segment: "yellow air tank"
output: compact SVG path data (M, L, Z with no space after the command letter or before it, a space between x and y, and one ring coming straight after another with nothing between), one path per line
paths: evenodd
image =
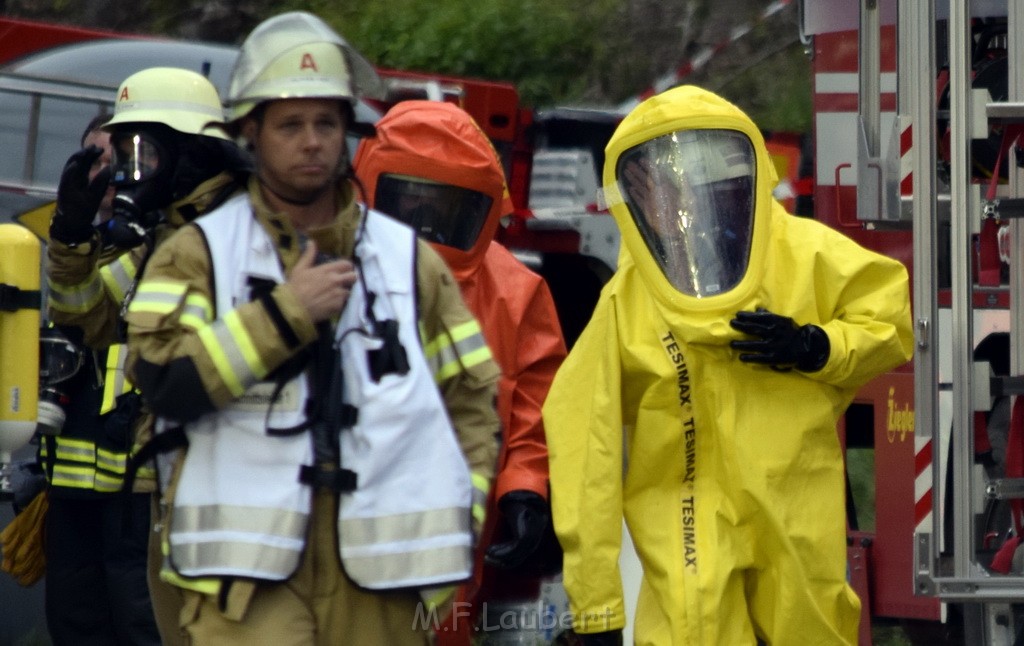
M9 492L7 472L12 452L26 444L35 431L38 399L40 308L41 242L24 226L6 223L0 225L0 496Z

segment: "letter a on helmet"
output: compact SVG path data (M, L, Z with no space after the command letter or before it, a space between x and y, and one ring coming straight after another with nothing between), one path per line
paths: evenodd
M161 123L181 133L226 138L218 126L223 122L223 111L220 98L214 85L203 75L187 69L168 67L155 67L142 70L127 77L120 86L114 108L114 115L103 127L107 130L120 124L149 123Z
M242 45L240 54L233 70L225 102L229 108L231 121L242 118L263 101L292 98L335 98L353 103L357 97L380 98L383 94L383 85L372 65L321 19L307 12L297 11L282 14L266 20L253 30Z

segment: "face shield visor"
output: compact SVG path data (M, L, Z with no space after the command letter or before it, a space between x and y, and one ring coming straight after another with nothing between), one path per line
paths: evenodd
M736 131L708 129L673 132L645 142L626 151L616 163L616 179L628 209L656 263L674 288L686 295L702 298L728 292L742 280L749 262L754 212L755 158L752 144L745 135Z
M146 232L160 220L159 210L170 204L174 197L173 185L178 156L177 142L170 128L166 128L166 134L150 123L144 128L124 124L115 128L111 135L112 157L111 161L112 183L115 189L112 207L113 217L107 227L111 244L123 248L129 248L140 244Z
M44 387L51 387L70 379L78 373L84 362L84 357L82 351L59 332L51 328L43 329L40 336L40 365L39 369L40 385Z
M140 183L155 177L167 164L168 155L163 143L151 134L144 132L116 132L112 137L112 180L115 185L124 186Z
M456 186L408 176L383 174L378 178L374 203L377 209L413 227L424 241L450 246L467 252L473 248L487 219L492 203L492 198L481 192Z

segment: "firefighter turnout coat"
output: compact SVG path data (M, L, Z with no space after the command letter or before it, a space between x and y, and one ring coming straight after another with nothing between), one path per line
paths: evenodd
M247 197L236 198L201 222L185 228L155 252L127 316L134 375L147 400L161 417L186 423L191 443L178 481L171 521L171 564L183 575L244 576L276 580L288 577L302 550L312 488L299 485L299 471L313 456L309 432L291 436L268 432L268 426L290 427L304 418L307 391L304 375L290 380L280 392L259 391L269 374L317 339L317 331L283 279L300 254L300 237L284 216L267 210L253 179ZM357 566L360 560L405 563L382 547L381 526L370 519L398 511L400 494L415 506L445 487L434 476L449 477L463 469L457 504L439 497L435 509L419 507L439 543L468 551L468 530L470 497L479 522L493 470L497 422L491 405L497 372L477 324L462 304L454 282L439 258L405 228L371 213L361 234L360 206L352 200L350 187L345 183L339 187L340 213L331 226L307 232L323 253L350 258L357 245L366 262L360 270L367 289L388 295L373 301L376 313L401 321L399 335L414 367L405 377L384 376L406 384L408 400L382 398L396 423L389 427L379 418L387 412L361 402L355 426L341 432L341 452L357 479L355 491L343 495L341 530L345 568L359 584L382 588L450 581L453 572L402 581L394 570ZM193 525L203 508L229 510L250 503L267 510L266 517L286 518L285 535L255 541L248 556L226 548L208 558L178 530L201 532L215 527ZM428 451L401 434L421 430L402 414L402 406L418 406L417 401L433 406L435 422L447 412L458 439L420 414L415 422L438 430ZM371 383L353 387L361 358L344 354L363 340L341 340L348 402L355 405L374 388ZM260 515L222 513L213 523L219 528L261 533ZM355 326L365 310L356 286L337 329ZM252 278L269 281L270 290L254 296ZM223 431L248 438L244 443L225 445ZM373 431L391 434L392 447L368 436ZM463 519L438 518L456 507L465 510ZM266 559L271 543L284 547L275 558ZM259 493L250 492L254 476L261 484ZM229 229L209 237L219 222ZM402 238L409 244L403 255Z
M77 377L65 432L56 436L49 436L41 444L41 457L53 485L74 491L118 492L123 482L128 459L150 435L151 417L141 412L124 371L127 349L121 316L125 301L134 288L140 269L151 250L149 242L127 251L103 246L98 233L88 242L72 246L53 240L48 241L47 258L48 311L50 320L61 329L76 329L75 340L89 356L81 375ZM235 189L234 177L223 172L201 184L187 197L173 205L166 213L167 222L157 227L154 237L156 246L188 220ZM143 467L135 480L135 491L148 491L154 488L152 469ZM85 381L99 382L95 396L89 395ZM123 402L121 411L114 410Z
M648 99L623 120L606 148L605 190L624 242L619 269L603 291L595 313L557 375L544 409L545 424L560 431L549 436L554 524L565 552L564 579L578 632L590 633L622 628L624 607L618 563L621 519L625 519L644 571L634 624L637 645L753 644L756 636L773 644L856 644L860 602L846 580L843 458L835 425L861 384L911 358L912 342L907 271L900 263L864 249L844 236L812 220L790 216L771 196L775 173L758 129L740 110L711 93L687 85ZM756 161L754 224L748 271L732 290L704 298L688 297L672 287L650 253L618 190L616 172L621 154L646 141L685 129L734 130L750 138ZM738 311L762 308L823 329L832 347L826 364L816 372L782 371L742 362L729 342L744 337L729 326Z

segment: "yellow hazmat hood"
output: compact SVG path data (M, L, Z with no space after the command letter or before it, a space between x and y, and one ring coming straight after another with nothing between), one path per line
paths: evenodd
M630 257L637 266L643 279L663 310L670 312L704 313L734 311L752 295L765 262L765 252L773 215L772 189L778 181L761 133L751 119L738 108L715 94L694 86L682 86L645 100L623 119L607 145L603 179L606 200L620 230L623 242L621 257ZM684 294L672 286L652 256L638 227L624 201L617 175L620 158L629 150L648 141L670 133L691 130L730 130L738 132L751 141L755 156L754 211L750 258L746 274L734 288L720 294L700 298Z

